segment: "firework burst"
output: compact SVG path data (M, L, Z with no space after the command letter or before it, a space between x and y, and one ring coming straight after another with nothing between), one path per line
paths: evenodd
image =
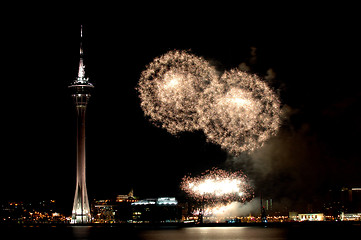
M209 141L218 144L224 149L236 155L244 151L252 151L261 146L270 136L275 135L280 125L280 120L281 114L280 107L280 103L277 96L257 75L251 74L237 70L231 70L224 73L219 80L215 81L205 90L197 107L200 116L199 123L204 132L207 136Z
M172 134L176 134L183 131L192 131L200 128L198 122L199 116L196 107L199 100L202 98L201 95L211 82L217 78L216 70L204 59L196 56L185 51L174 50L154 59L141 74L137 89L141 100L141 107L145 115L149 117L154 124L162 127Z
M157 126L162 127L172 134L176 134L185 131L203 130L209 141L219 145L230 153L237 155L245 151L252 151L260 147L272 136L276 134L280 126L282 112L280 108L280 102L278 97L270 87L256 75L237 70L226 71L220 78L217 74L215 68L202 58L184 51L174 50L154 59L142 73L137 88L141 101L141 107L147 117Z
M249 183L248 184L247 178L241 171L233 172L228 172L221 169L214 168L211 170L209 170L197 177L185 176L182 181L181 185L181 189L187 193L191 197L200 200L209 202L234 202L232 201L244 202L252 198L253 190Z

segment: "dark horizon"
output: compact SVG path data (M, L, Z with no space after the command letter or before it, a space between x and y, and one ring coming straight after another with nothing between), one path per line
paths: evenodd
M84 44L86 72L95 88L87 109L86 145L87 157L87 186L90 199L112 198L119 194L127 194L133 187L135 196L145 197L162 196L182 196L179 186L182 177L188 173L197 174L214 167L232 170L242 170L253 181L256 194L262 193L281 202L302 203L321 196L331 188L361 187L359 145L361 115L357 109L361 99L359 76L360 55L359 39L351 24L336 25L332 22L295 23L292 29L280 25L262 26L256 36L245 30L238 32L241 27L236 21L227 25L177 23L161 32L142 24L129 27L120 22L84 24ZM75 189L76 165L76 115L70 93L67 87L76 77L79 57L79 24L38 24L24 23L18 33L13 26L6 27L3 41L6 62L3 72L3 138L2 151L3 155L1 181L2 194L0 200L54 199L71 209ZM272 69L276 77L269 81L270 85L279 92L282 104L287 111L287 116L278 134L263 147L250 156L243 154L235 159L218 146L207 142L202 132L186 133L174 136L154 126L143 116L138 95L135 89L141 72L153 59L173 49L188 50L212 62L220 72L237 67L242 63L247 64L252 72L267 79L267 70Z

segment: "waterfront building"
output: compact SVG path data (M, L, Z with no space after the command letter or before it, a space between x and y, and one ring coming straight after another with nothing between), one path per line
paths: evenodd
M298 221L324 221L325 219L325 217L323 213L302 213L297 215L299 216L297 217Z
M132 220L129 222L136 223L178 223L182 221L182 208L178 205L178 201L173 197L162 197L160 198L149 198L145 199L132 203Z

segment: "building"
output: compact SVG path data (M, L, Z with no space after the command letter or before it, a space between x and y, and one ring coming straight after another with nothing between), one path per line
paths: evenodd
M324 206L324 210L325 214L333 219L341 219L341 214L344 214L344 216L348 216L348 214L354 215L361 212L361 188L350 188L344 187L340 189L329 189Z
M361 213L346 213L342 212L341 215L340 219L342 220L340 221L361 221Z
M1 203L0 214L0 223L17 223L21 224L46 223L69 223L69 219L64 215L60 213L58 208L57 208L55 200L41 200L43 201L23 202L5 202Z
M132 203L132 218L131 223L177 223L182 221L182 208L178 205L178 201L173 197L163 197L161 198L149 198L145 199Z
M298 221L298 213L296 212L289 212L288 220L289 219L291 221Z
M92 222L95 223L116 223L116 206L114 201L108 200L94 200L92 204L92 217L93 215Z
M349 207L348 212L354 212L361 213L361 188L351 188L351 190L349 194L349 205L350 203Z
M72 218L71 223L78 224L82 224L91 222L91 217L88 197L86 185L86 163L85 140L85 116L87 104L91 95L90 92L94 86L89 82L89 78L85 78L85 66L83 60L82 36L83 38L82 27L81 28L80 55L78 77L71 83L69 87L72 92L72 96L75 104L77 115L77 148L76 167L77 165L76 185L74 201L72 212Z
M134 196L134 192L132 188L131 191L126 195L117 195L116 200L116 202L120 203L123 202L128 202L132 203L137 201L137 197Z
M300 213L300 214L296 212L289 212L288 220L291 221L325 221L327 220L325 215L323 214L325 213Z
M115 217L118 223L126 223L131 222L132 218L132 205L130 204L137 202L138 200L138 198L134 196L133 189L128 193L130 194L126 195L118 195L116 198L116 213Z
M132 190L126 195L117 195L116 199L94 200L91 205L92 214L93 216L92 221L95 223L127 223L131 222L132 218L132 205L130 204L137 202L137 197L135 197Z
M339 217L341 221L360 221L361 219L361 188L352 188L350 189L344 188L343 191L347 193L343 195L346 195L344 203L346 206L341 213Z
M300 213L302 214L298 214L297 219L299 221L325 221L325 217L323 213Z

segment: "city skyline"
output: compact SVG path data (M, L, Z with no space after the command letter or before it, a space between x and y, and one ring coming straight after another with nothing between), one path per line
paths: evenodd
M120 23L106 24L84 24L87 35L84 40L87 73L97 88L88 107L87 138L87 163L88 191L91 198L100 198L128 192L132 187L136 195L149 196L163 196L180 194L179 185L182 177L188 173L197 174L213 167L244 171L254 183L256 192L261 191L280 199L306 198L337 185L359 187L361 183L359 174L360 162L358 151L361 116L357 108L360 102L358 59L350 60L360 52L356 36L347 30L326 25L320 33L316 27L299 25L292 31L286 33L284 28L273 29L273 34L263 38L247 35L212 38L212 26L206 26L198 32L199 25L165 30L166 39L144 26L126 27L122 28ZM77 73L79 38L79 24L55 25L44 24L34 26L24 24L22 34L16 33L9 27L6 54L8 59L4 74L10 80L3 84L14 92L6 92L4 96L4 118L2 123L6 140L3 150L3 156L9 156L9 160L4 160L4 172L1 177L3 191L2 200L34 198L47 199L58 199L71 206L75 179L75 129L74 111L67 87ZM216 65L218 70L239 67L243 62L255 73L270 80L272 87L279 90L282 104L287 108L288 114L278 135L252 156L242 156L243 160L235 159L217 146L208 142L202 133L188 133L172 136L163 129L155 127L143 116L135 88L142 70L156 57L173 49L191 49L192 53L202 56ZM14 63L19 58L24 62L20 70ZM346 37L338 41L331 37L338 33ZM15 107L21 105L24 113L20 113ZM151 36L152 41L143 36Z

